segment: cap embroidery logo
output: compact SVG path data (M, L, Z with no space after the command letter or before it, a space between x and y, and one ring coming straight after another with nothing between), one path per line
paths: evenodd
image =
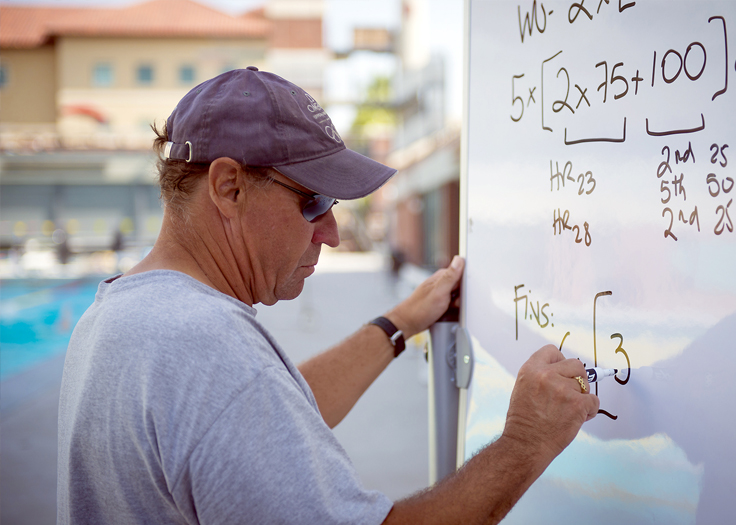
M333 140L338 143L342 142L340 135L334 127L329 116L315 99L305 92L305 95L311 103L307 105L307 109L311 112L313 117L319 124L328 123L324 128L325 133Z

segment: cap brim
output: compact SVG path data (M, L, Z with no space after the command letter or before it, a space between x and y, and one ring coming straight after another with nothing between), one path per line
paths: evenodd
M285 165L273 166L282 174L317 193L338 199L357 199L368 195L378 189L390 179L397 171L349 149L344 149L335 153L315 159Z

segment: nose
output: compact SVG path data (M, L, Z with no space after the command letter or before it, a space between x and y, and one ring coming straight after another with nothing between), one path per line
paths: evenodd
M312 222L315 226L312 239L312 243L319 244L323 243L335 249L339 245L340 241L337 223L331 208L330 210Z

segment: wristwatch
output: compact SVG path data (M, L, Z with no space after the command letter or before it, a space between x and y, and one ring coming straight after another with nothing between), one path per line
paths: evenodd
M387 335L394 349L394 357L398 357L405 349L405 340L402 331L397 328L391 321L384 317L377 317L368 323L380 327Z

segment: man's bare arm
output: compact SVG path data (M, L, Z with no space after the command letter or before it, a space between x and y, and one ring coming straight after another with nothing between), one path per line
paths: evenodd
M520 370L513 392L504 432L499 439L482 450L459 471L428 490L396 503L384 523L388 525L407 523L440 524L494 524L499 522L560 452L574 439L583 423L596 415L599 405L598 397L582 392L576 376L587 377L579 360L565 360L557 349L550 345L537 351Z
M394 349L383 330L373 325L366 325L337 345L299 365L299 369L312 389L323 417L330 427L336 426L350 410L361 396L394 358ZM424 330L441 317L450 305L451 293L459 284L465 262L457 256L449 267L438 271L425 281L405 300L385 315L404 335L406 339Z
M596 415L599 404L598 397L582 393L576 375L587 381L583 365L579 360L566 360L554 346L549 345L536 352L520 369L512 395L505 428L501 437L481 451L458 472L428 490L396 503L385 521L387 525L405 523L451 524L456 523L498 523L551 462L574 438L583 423ZM333 427L344 417L363 393L393 359L393 348L381 328L370 325L364 327L340 344L302 364L300 369L314 391L322 414L328 424ZM385 315L408 336L425 329L442 315L449 305L451 291L458 285L463 266L462 260L458 259L451 267L437 272L417 289L408 299Z

